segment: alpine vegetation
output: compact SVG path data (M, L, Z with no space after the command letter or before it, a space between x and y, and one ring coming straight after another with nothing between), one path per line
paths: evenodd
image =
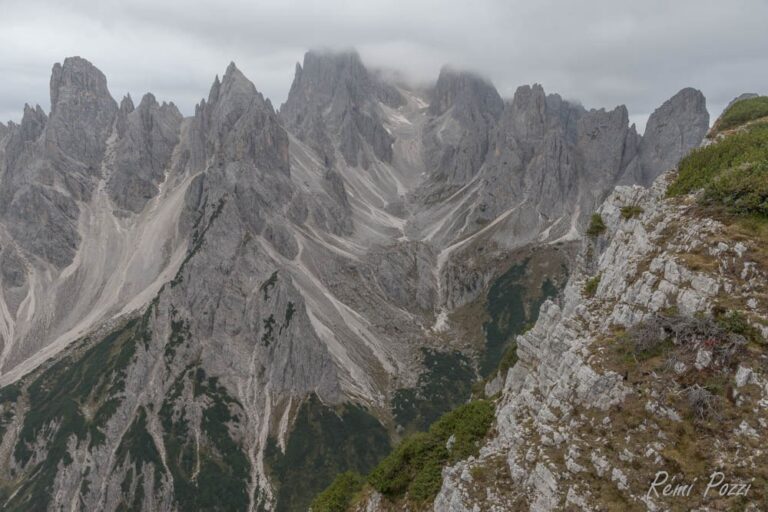
M187 117L167 98L112 98L106 76L85 58L71 57L52 67L49 110L26 104L21 122L0 125L0 510L438 511L748 508L768 499L766 341L768 330L765 97L736 100L711 130L704 95L693 88L680 89L651 114L642 136L630 122L627 108L587 109L535 84L522 86L506 99L481 75L444 68L431 84L416 86L367 68L357 53L310 51L297 66L285 104L274 106L232 62ZM726 476L705 495L669 498L647 487L659 470L704 483L715 470ZM742 482L753 482L746 496L719 491Z

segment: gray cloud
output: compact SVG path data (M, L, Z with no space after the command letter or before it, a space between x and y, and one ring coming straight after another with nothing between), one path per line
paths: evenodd
M739 92L768 93L768 3L764 0L647 0L643 2L619 0L539 0L535 2L512 0L410 0L406 2L387 0L270 0L266 1L224 0L214 3L197 0L0 0L0 70L0 119L19 120L24 102L48 107L48 80L52 64L70 55L82 55L106 73L112 94L118 99L128 92L135 98L150 90L161 100L174 101L186 115L192 113L196 103L206 95L214 76L233 60L276 106L286 98L295 65L307 48L358 49L367 65L397 69L412 81L432 82L443 64L475 71L490 78L504 97L510 97L519 84L539 82L549 91L591 107L611 107L626 103L632 119L643 125L649 113L684 85L703 89L713 116Z

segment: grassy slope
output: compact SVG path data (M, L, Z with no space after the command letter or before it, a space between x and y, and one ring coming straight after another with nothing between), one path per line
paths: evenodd
M730 106L722 115L714 128L713 132L719 132L731 129L760 118L768 116L768 97L764 96L760 96L739 101Z
M751 217L768 218L768 122L750 122L768 116L768 97L759 97L736 102L720 117L713 132L739 128L709 145L693 151L679 163L678 175L669 188L668 195L674 197L702 190L700 201L703 205L741 217Z

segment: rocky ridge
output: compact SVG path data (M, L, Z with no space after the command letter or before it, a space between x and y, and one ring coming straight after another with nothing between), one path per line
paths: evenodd
M52 112L26 106L22 123L0 130L0 272L2 279L0 370L2 393L0 498L8 510L153 508L164 509L213 506L225 497L229 509L289 508L278 500L299 427L308 415L317 414L338 429L333 416L369 430L348 428L350 446L366 445L356 435L387 439L385 426L397 428L394 400L419 384L436 349L463 372L481 350L451 335L455 309L477 300L500 270L502 256L518 248L576 240L594 208L640 156L642 141L628 125L627 110L587 111L535 87L524 87L506 104L486 80L446 69L429 93L390 83L364 68L357 54L332 55L309 53L298 70L286 104L278 111L232 63L188 119L173 106L146 94L137 108L128 96L118 105L109 94L104 75L81 57L55 65L51 82ZM688 92L657 113L658 125L690 126L694 134L673 151L687 151L707 118L702 102L688 101ZM333 458L340 472L356 462ZM653 157L648 176L664 171ZM309 481L308 493L324 485Z
M596 240L586 240L579 269L569 282L561 300L546 303L534 328L517 338L519 362L500 381L489 384L486 394L500 393L497 405L495 430L477 456L444 470L442 487L434 505L434 511L600 509L618 506L631 510L665 510L675 506L713 510L734 502L719 495L719 487L702 496L712 471L725 471L730 479L749 483L765 476L766 454L759 441L767 423L768 386L764 345L749 345L747 352L723 368L703 336L682 355L674 351L665 366L636 368L623 357L617 364L616 350L622 333L647 324L662 315L698 318L726 308L744 312L764 339L768 332L764 303L766 275L759 262L765 245L732 232L725 224L699 213L690 198L681 202L664 199L669 175L662 175L649 190L637 187L618 187L598 210L608 230ZM712 379L717 374L725 387L722 410L712 424L691 419L690 393L701 380ZM696 478L699 483L690 497L670 497L648 490L659 470L690 484ZM748 510L757 510L765 495L754 489L745 503ZM585 297L585 283L595 275L600 278L593 297ZM638 207L639 215L628 219L621 211L628 206Z

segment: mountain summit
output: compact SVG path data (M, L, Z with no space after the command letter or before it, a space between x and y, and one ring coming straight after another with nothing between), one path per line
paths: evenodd
M129 96L118 103L111 97L104 74L79 56L53 66L50 114L27 105L21 125L0 126L0 502L5 510L265 510L305 510L314 495L342 471L368 472L402 434L421 429L470 396L472 381L496 368L512 337L537 320L540 305L562 291L593 213L620 182L647 185L701 142L709 122L702 94L689 88L681 91L652 114L645 137L630 128L626 108L587 110L535 85L520 87L512 98L504 101L489 81L471 74L444 68L433 87L422 89L392 83L366 68L357 53L308 52L299 66L286 103L278 111L232 63L187 119L173 105L146 94L136 107Z

